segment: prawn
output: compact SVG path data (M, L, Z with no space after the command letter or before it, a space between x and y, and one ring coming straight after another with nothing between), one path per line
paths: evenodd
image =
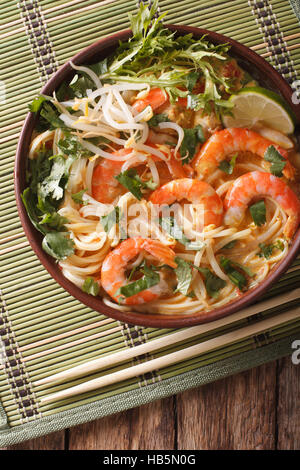
M92 178L92 197L98 201L105 204L110 204L120 195L124 194L125 190L115 177L121 172L124 161L119 161L104 159L103 158L94 170ZM185 170L182 165L181 161L175 158L174 151L173 148L170 152L170 157L165 163L158 157L151 155L153 161L157 162L158 170L162 181L170 181L171 178L180 178L188 176L189 167ZM113 153L115 155L123 156L132 152L132 149L122 149ZM141 163L135 163L135 166L141 166ZM155 145L148 144L156 149Z
M248 151L263 158L265 152L269 146L273 145L286 161L286 164L283 173L288 179L294 179L294 168L288 160L288 155L286 150L255 132L248 129L238 128L229 128L215 132L202 147L195 159L194 167L199 179L204 179L211 174L226 157L234 152L243 151Z
M113 202L115 198L119 196L124 193L124 189L115 178L121 171L122 166L124 162L106 159L102 159L93 172L92 179L92 197L98 201L105 204L109 204ZM118 155L120 156L128 154L132 152L132 149L122 149L113 153L114 155Z
M226 212L224 218L225 225L236 225L240 223L243 218L248 205L252 199L261 196L268 196L274 199L282 208L288 216L283 233L287 239L291 239L295 232L300 222L300 201L296 195L288 185L281 179L269 173L256 171L245 174L236 179L231 186L228 191L225 198L224 205Z
M189 178L181 178L167 183L152 193L149 199L153 204L164 204L171 205L177 200L179 201L185 199L194 204L202 205L204 210L204 225L206 226L212 224L218 226L222 223L223 209L223 204L221 199L212 186L205 182Z
M107 255L103 263L101 271L101 285L110 296L115 300L128 305L134 305L152 301L166 294L171 294L172 290L166 282L160 272L160 283L153 286L138 293L124 299L117 292L119 288L128 284L126 276L126 270L129 262L138 256L142 252L148 253L162 264L166 264L174 269L177 265L174 251L157 240L146 239L139 237L135 237L123 241L113 250Z
M146 107L150 105L153 111L161 106L167 102L169 98L168 97L167 93L162 89L158 88L151 88L145 98L137 99L133 104L133 109L138 112L139 112L143 111Z

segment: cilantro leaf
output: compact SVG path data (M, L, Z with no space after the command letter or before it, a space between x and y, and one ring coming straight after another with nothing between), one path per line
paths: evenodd
M285 167L287 162L285 159L278 151L273 145L270 145L265 152L264 156L264 160L265 160L272 163L271 164L270 170L272 174L278 177L282 177L283 175L282 171Z
M224 249L228 250L226 249L231 249L236 245L237 241L238 240L232 240L232 241L222 247L222 251Z
M90 89L95 89L95 84L91 78L86 74L84 72L80 72L80 75L76 74L72 80L69 86L72 92L73 96L74 96L78 98L82 98L87 96L87 90ZM92 66L89 67L92 68Z
M99 294L99 284L95 281L93 277L87 277L84 282L82 289L85 292L91 295L96 296Z
M59 117L59 112L51 102L51 104L45 101L44 101L41 108L40 115L46 121L50 124L50 129L61 128L65 128L65 124L64 123Z
M28 106L29 110L32 112L37 113L41 108L44 102L47 101L51 100L51 98L45 95L38 95Z
M177 264L177 268L176 266L175 271L177 278L178 282L177 287L175 292L179 292L184 295L186 296L188 293L192 279L192 273L191 264L187 262L183 259L179 257L175 257L175 261Z
M248 282L246 277L243 273L252 278L254 275L249 268L222 256L220 260L221 266L233 284L237 285L238 289L242 291L246 290Z
M45 199L49 196L56 200L60 200L63 198L64 190L68 180L69 173L69 169L75 158L71 157L65 159L62 155L58 155L54 157L54 162L51 168L50 174L39 184L38 189L38 194L41 198Z
M40 220L40 224L47 224L49 227L53 228L58 231L65 230L64 224L68 223L68 219L67 218L62 216L56 212L45 212L43 216L41 222Z
M153 190L158 186L154 183L152 179L145 181L141 180L135 169L131 168L131 169L127 170L114 177L125 187L139 200L141 200L143 195L142 194L141 189L149 189Z
M149 126L150 127L157 127L159 123L165 122L169 122L170 121L167 115L163 114L154 114L151 119L148 120L147 123Z
M229 162L226 160L221 161L218 167L220 169L224 172L230 175L232 174L235 166L236 161L238 154L235 154L231 159Z
M78 158L89 158L92 154L90 151L84 148L76 136L72 135L66 135L64 139L62 139L58 142L58 146L62 152L66 155L70 155L75 157Z
M195 250L201 250L205 245L205 243L201 241L192 241L186 237L181 228L177 223L173 215L169 217L159 217L159 223L163 230L164 230L173 238L184 245L185 245L186 249Z
M74 243L72 239L67 238L67 234L62 232L54 232L54 231L46 234L42 242L42 246L45 252L46 252L53 257L59 260L63 260L74 253Z
M86 189L84 189L80 191L71 195L72 198L74 202L78 204L87 205L88 203L88 202L83 200L82 198L83 194L88 190Z
M197 125L194 129L184 129L184 137L180 149L180 154L182 158L182 163L185 164L189 162L194 158L196 150L198 143L203 143L205 140L203 130L201 125Z
M110 231L112 227L119 223L120 219L120 209L117 205L108 215L101 217L101 223L105 231L108 232Z
M188 73L186 77L187 83L187 87L188 91L192 92L195 86L200 74L196 72L192 71L193 72Z
M269 259L272 255L274 249L278 249L282 251L284 250L284 245L282 241L280 240L276 240L278 241L273 244L269 244L261 243L258 245L261 251L256 254L260 257L264 257L267 259Z
M36 202L36 198L33 194L31 189L28 186L23 192L21 196L24 205L29 218L31 222L37 230L44 234L48 231L46 229L45 227L41 227L40 222L40 214L37 209Z
M250 206L250 212L255 225L260 226L264 225L266 222L266 209L265 202L262 200Z
M194 265L192 266L199 271L204 277L206 290L209 296L213 298L217 298L219 295L219 291L225 287L227 282L217 276L213 273L208 268L198 267Z
M115 296L119 296L128 298L138 293L158 284L160 281L160 275L153 269L145 264L144 264L141 270L144 274L143 277L133 282L126 285L120 287L115 294Z

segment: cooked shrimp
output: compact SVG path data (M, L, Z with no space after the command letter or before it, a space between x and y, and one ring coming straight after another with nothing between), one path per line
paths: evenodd
M262 196L268 196L274 199L282 208L288 216L283 233L287 239L291 239L295 232L300 222L300 201L295 194L286 183L279 178L269 173L254 171L245 174L236 179L231 186L226 195L224 203L226 211L224 221L226 225L238 225L243 218L248 205L252 199Z
M100 202L105 204L109 204L113 202L115 198L119 196L124 193L124 188L115 178L121 171L122 166L124 162L117 161L105 159L102 159L93 172L92 181L92 194L93 198ZM122 149L113 153L116 155L123 155L131 153L133 149Z
M101 273L101 282L102 286L111 297L120 302L129 305L134 305L152 301L166 294L171 294L172 290L160 274L160 283L124 299L120 295L116 295L119 288L128 284L126 276L126 270L129 262L135 258L141 253L148 253L162 264L165 264L173 268L177 266L175 259L175 253L169 247L165 246L158 240L145 239L140 237L128 239L122 242L113 250L107 255L103 263Z
M221 224L223 212L223 205L221 199L212 187L206 182L188 178L184 178L169 182L153 192L149 199L154 204L164 204L171 205L177 200L179 201L185 199L195 204L202 205L204 210L204 225L206 226L212 224L218 226Z
M146 107L150 105L153 111L154 110L158 108L168 101L168 96L166 92L162 89L158 88L152 88L148 93L145 98L141 99L138 99L134 102L133 107L137 112L139 112L143 111Z
M269 146L273 145L287 162L283 171L283 173L287 178L292 179L294 178L294 169L288 160L287 151L255 132L247 129L239 128L229 128L215 132L206 142L196 157L194 165L197 175L199 179L204 179L211 174L226 157L226 156L239 151L248 151L263 158L265 152Z
M92 178L92 194L93 198L102 203L107 204L111 203L119 196L125 193L125 188L119 183L115 177L122 171L123 161L118 161L103 159L94 170ZM156 163L159 173L161 182L165 183L174 178L181 178L190 176L192 169L186 165L186 170L179 159L175 158L174 149L171 149L169 155L164 151L163 153L170 158L165 163L158 157L151 155L151 157ZM125 155L131 153L133 149L122 149L113 153L116 155ZM133 166L145 167L146 163L141 163L137 162ZM156 148L156 146L149 143L147 144Z

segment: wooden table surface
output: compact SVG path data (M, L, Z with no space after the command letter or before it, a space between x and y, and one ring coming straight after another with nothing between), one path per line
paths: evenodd
M300 449L300 365L293 365L290 356L225 379L152 403L89 423L16 445L8 448L8 450L21 449L57 450L61 449L88 450L96 449L115 450L161 450L180 449L184 450L205 449L268 449Z

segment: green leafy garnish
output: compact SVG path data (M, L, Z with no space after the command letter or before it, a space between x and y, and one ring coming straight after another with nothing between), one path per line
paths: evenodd
M218 168L222 170L224 172L230 175L233 173L236 161L238 154L235 154L231 159L230 161L224 160L219 164Z
M63 198L64 190L68 180L70 166L71 166L74 160L74 157L65 158L61 155L57 155L53 157L52 156L53 162L50 173L39 185L38 190L38 195L44 199L48 197L51 197L56 200L60 200Z
M58 232L53 231L46 234L42 242L42 247L48 254L59 260L67 259L66 258L74 253L74 241L68 238L66 233Z
M182 163L185 164L192 160L195 155L196 149L198 144L205 141L203 130L201 125L197 125L194 129L184 129L184 137L182 143L180 147L180 154L182 158Z
M150 127L157 127L159 123L165 122L169 122L170 121L167 115L163 114L154 114L151 119L147 121L147 123L149 126Z
M205 245L205 243L201 241L192 241L186 237L182 230L177 223L173 215L168 217L159 217L159 223L163 230L164 230L173 238L177 241L185 245L186 249L195 250L201 250Z
M79 71L74 77L69 86L69 90L70 89L73 96L73 97L82 98L87 96L87 90L89 89L93 89L95 88L95 84L89 76L83 72ZM89 67L92 68L92 66Z
M282 241L280 240L276 240L278 241L273 244L269 244L261 243L258 245L261 251L256 254L260 257L264 257L267 259L269 259L272 255L274 249L278 249L282 251L284 250L284 245Z
M93 154L88 150L84 148L76 136L70 134L66 134L64 138L58 142L58 146L63 153L64 154L70 156L74 156L77 158L88 158L92 156Z
M285 167L287 162L273 145L270 145L265 152L264 157L265 161L271 162L271 165L270 170L272 174L278 177L282 177L283 175L283 170Z
M104 230L107 232L109 232L113 226L114 226L119 223L120 219L120 209L117 205L108 215L104 216L102 216L100 220Z
M250 206L250 212L255 225L260 226L264 225L266 222L266 209L265 202L262 200Z
M192 92L194 87L195 87L196 83L199 78L200 74L196 72L193 71L189 73L186 78L187 80L187 88L189 92Z
M35 98L34 99L31 104L28 105L29 110L32 112L36 113L40 110L42 106L45 101L51 100L51 98L46 96L47 95L40 95Z
M61 128L65 128L65 125L63 121L59 118L59 112L52 103L44 102L41 108L40 114L40 118L39 122L41 122L41 116L48 123L48 127L50 127L50 129Z
M238 289L242 291L246 290L248 282L247 278L244 273L249 277L253 277L254 275L249 268L231 260L225 257L221 257L220 262L221 266L233 284L237 285Z
M150 6L140 2L139 10L136 16L130 15L131 27L133 34L129 41L121 43L116 51L105 64L101 62L97 65L103 69L100 79L104 81L112 80L136 83L146 83L153 87L158 87L163 89L168 93L171 103L175 102L178 97L188 97L188 106L197 109L203 108L210 111L213 105L217 113L219 109L233 106L227 99L223 99L224 92L230 93L231 87L231 81L219 72L223 63L228 57L226 53L230 47L226 44L215 45L205 40L205 37L194 39L192 34L176 37L175 33L163 27L162 20L165 14L157 16L158 0L154 0ZM202 81L204 90L202 94L191 94L198 80Z
M50 227L58 231L64 231L65 227L64 228L64 224L68 223L68 219L67 218L62 216L56 212L45 212L40 222L40 224L46 224Z
M232 240L232 241L222 247L222 251L224 248L225 250L230 249L231 249L236 245L237 241L238 240Z
M198 266L193 265L193 268L197 269L203 276L204 278L206 290L209 296L213 298L217 298L218 297L220 292L218 292L226 286L226 281L220 278L213 273L212 273L210 269L201 267L196 267Z
M179 292L182 294L186 296L190 287L191 282L192 278L192 273L191 264L179 257L175 257L175 261L177 264L177 268L176 266L175 271L177 278L178 282L177 287L175 292Z
M126 285L120 287L115 294L115 296L119 296L128 298L138 293L158 284L160 281L160 276L153 267L149 266L148 267L145 263L138 269L143 273L143 277L133 282Z
M135 169L131 168L131 169L125 171L114 177L125 187L139 200L141 200L143 195L142 194L141 189L149 189L153 190L158 186L154 183L152 179L146 181L142 181Z
M82 289L85 292L94 296L97 296L99 293L99 284L95 281L93 277L87 277L84 282Z
M82 198L83 194L88 190L86 189L84 189L80 191L71 195L72 198L75 203L83 205L87 205L88 203L88 202L83 200Z

